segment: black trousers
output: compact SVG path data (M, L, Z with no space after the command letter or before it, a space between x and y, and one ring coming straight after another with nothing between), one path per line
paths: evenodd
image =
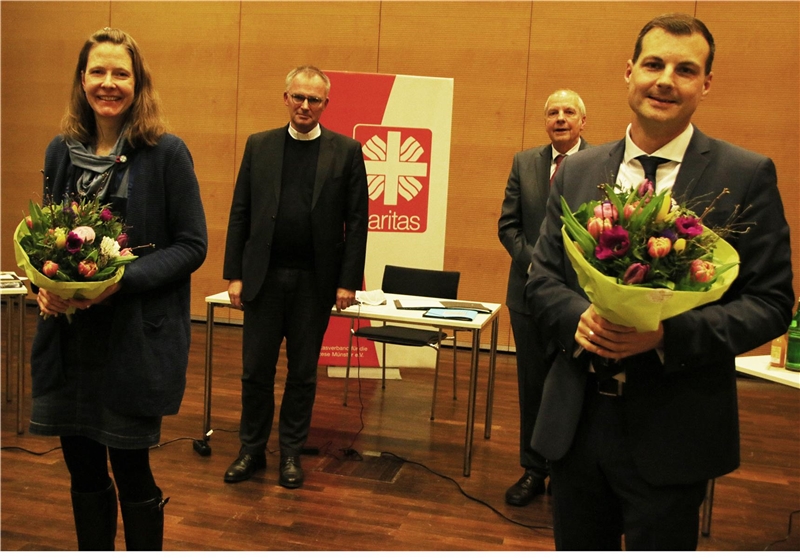
M705 495L706 481L683 485L654 486L641 476L633 460L627 440L623 398L597 394L596 385L589 381L582 415L572 446L563 459L551 463L551 475L554 504L554 535L557 550L583 550L620 551L623 534L626 549L641 551L672 550L694 550L698 545L699 509Z
M279 443L281 456L299 456L308 436L317 383L317 365L324 335L329 321L331 308L320 299L312 270L279 269L269 271L260 292L253 301L244 303L242 406L240 437L243 452L256 455L265 453L272 427L275 407L274 390L277 363L282 343L285 338L288 367L279 419Z
M516 350L520 414L520 465L528 472L543 478L548 476L549 468L546 459L531 448L531 440L540 406L548 368L545 356L545 345L538 327L532 317L509 309Z

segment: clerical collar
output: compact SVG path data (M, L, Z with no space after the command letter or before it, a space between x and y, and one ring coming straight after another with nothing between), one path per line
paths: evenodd
M321 128L318 123L311 131L307 133L303 133L299 132L293 128L290 124L288 128L289 134L296 140L303 141L307 141L314 140L321 136Z
M679 135L668 143L651 154L647 154L637 146L632 140L630 135L631 125L629 124L626 132L625 149L623 160L624 163L628 163L637 157L643 155L662 157L677 163L681 163L684 155L693 135L694 128L691 122L688 127Z

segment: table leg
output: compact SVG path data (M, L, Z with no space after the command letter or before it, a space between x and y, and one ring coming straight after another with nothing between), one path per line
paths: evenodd
M12 311L14 304L15 296L10 296L6 298L6 349L7 349L5 358L6 380L6 402L9 403L12 401L11 394L11 375L10 370L11 362L12 326Z
M23 425L25 390L25 367L24 363L25 345L25 295L16 296L19 316L18 323L18 342L17 371L18 375L17 390L17 430L18 434L23 434L25 430Z
M486 412L484 438L488 440L491 436L492 418L495 379L496 361L496 353L498 337L498 315L496 315L492 324L490 352L490 357L487 394Z
M207 307L206 338L205 357L204 402L203 435L201 440L195 440L193 444L194 451L203 456L207 456L211 454L211 448L208 442L210 437L211 425L211 392L212 382L213 348L214 312L215 304L208 302Z
M474 330L473 335L468 400L464 462L464 469L463 476L468 477L471 471L471 464L472 448L474 429L474 422L476 398L479 355L480 343L480 330Z

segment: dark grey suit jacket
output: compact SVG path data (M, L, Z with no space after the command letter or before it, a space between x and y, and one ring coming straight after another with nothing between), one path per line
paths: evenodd
M538 238L541 224L544 218L550 183L550 171L552 159L552 144L547 144L519 152L515 155L505 191L505 195L498 224L498 234L501 242L512 258L509 274L506 302L508 308L518 313L529 314L525 297L525 287L534 247ZM581 137L579 150L583 150L591 145Z
M329 305L333 305L338 287L354 290L362 289L368 225L368 193L365 167L360 142L323 128L315 182L313 190L311 219L317 287L322 301ZM251 301L259 292L269 267L271 245L280 199L284 146L288 126L251 135L247 141L235 189L229 218L223 274L224 279L239 279L243 281L242 301Z
M664 321L664 362L652 351L625 359L626 379L624 402L630 448L640 473L652 484L692 483L717 477L736 469L739 463L739 444L735 357L785 333L794 303L789 230L778 189L775 166L770 159L719 140L711 139L695 128L672 192L678 201L702 200L699 214L725 187L730 191L703 220L707 226L721 225L739 208L748 208L743 219L752 223L749 232L729 239L741 257L740 275L721 300ZM624 140L585 150L566 159L555 178L540 239L534 250L532 275L526 287L534 315L558 351L547 378L543 400L532 441L534 448L550 460L558 460L568 452L580 417L588 375L587 352L574 359L577 346L574 336L580 316L589 304L564 253L561 235L561 195L572 209L598 196L597 185L615 178L624 153Z

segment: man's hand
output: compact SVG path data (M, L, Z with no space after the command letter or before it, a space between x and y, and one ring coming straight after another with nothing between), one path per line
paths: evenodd
M342 288L338 288L336 296L336 309L340 311L345 309L355 304L355 291L349 290Z
M576 342L586 350L603 357L614 359L620 359L655 349L663 349L663 326L660 322L657 331L647 332L638 332L635 328L617 325L599 316L591 304L581 316L575 335Z
M241 299L241 295L243 283L242 280L230 280L227 291L230 299L231 306L239 310L243 310L243 307Z

